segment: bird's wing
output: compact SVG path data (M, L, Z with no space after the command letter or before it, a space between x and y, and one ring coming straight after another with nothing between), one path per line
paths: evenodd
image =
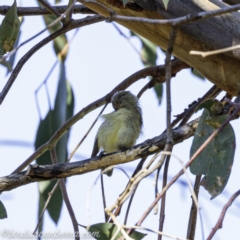
M98 141L97 136L95 139L93 148L92 152L91 157L93 157L97 156L97 154L99 151Z

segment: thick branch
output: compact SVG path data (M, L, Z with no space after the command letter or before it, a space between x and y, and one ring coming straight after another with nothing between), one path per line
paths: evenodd
M173 54L177 57L196 69L209 80L222 89L233 95L239 95L240 91L239 71L240 51L238 50L205 58L190 55L189 52L192 50L203 51L217 49L239 44L240 34L240 13L234 12L211 18L188 24L181 25L174 47ZM204 11L215 10L222 8L221 4L226 7L221 1L214 0L214 3L207 1L183 0L179 0L169 1L167 12L162 1L156 0L143 1L143 0L134 1L136 5L142 4L140 8L141 9L122 7L117 0L97 0L102 5L98 5L92 1L88 1L80 0L88 7L108 18L113 12L121 16L144 18L149 20L172 19L185 16L189 14L197 14ZM116 20L120 24L151 41L166 50L169 34L171 28L171 24L159 25L151 23ZM152 4L152 9L145 7L144 4Z
M49 15L51 14L46 8L42 7L19 7L18 6L17 11L18 16L32 16L45 15ZM82 5L75 5L73 9L73 13L76 14L80 13L81 14L96 14L95 12L86 7ZM52 7L53 9L62 14L67 10L67 6L65 5L61 6L58 6ZM7 11L9 10L10 6L0 6L0 15L6 15Z
M148 140L131 148L126 151L113 153L105 155L101 158L97 157L81 161L71 163L40 166L36 164L34 165L30 165L27 171L25 171L18 173L12 174L8 176L0 178L0 191L9 191L13 189L30 183L54 179L58 179L86 173L92 171L104 168L109 166L114 165L130 162L140 158L142 158L160 151L160 150L164 149L166 142L166 133L164 133L159 136ZM198 123L198 119L197 119L181 127L175 128L173 131L173 139L175 145L193 136L196 129Z

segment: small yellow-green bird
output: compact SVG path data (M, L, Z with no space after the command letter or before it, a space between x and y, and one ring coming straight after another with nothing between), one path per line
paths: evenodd
M113 107L115 111L111 113L103 115L102 116L105 120L102 124L98 130L95 140L93 149L91 157L95 157L101 148L105 153L108 153L121 150L130 147L134 145L141 132L143 124L141 106L140 108L138 98L128 91L119 91L112 96L111 101ZM108 176L112 176L113 166L109 167L106 172L104 169L104 171Z

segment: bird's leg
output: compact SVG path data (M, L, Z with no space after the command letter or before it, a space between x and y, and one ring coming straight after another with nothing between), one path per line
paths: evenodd
M99 155L98 156L100 159L104 157L105 153L105 151L100 151Z

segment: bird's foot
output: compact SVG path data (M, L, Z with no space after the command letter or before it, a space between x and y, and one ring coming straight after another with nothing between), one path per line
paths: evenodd
M98 156L100 159L104 157L105 153L105 151L100 151L99 155Z

